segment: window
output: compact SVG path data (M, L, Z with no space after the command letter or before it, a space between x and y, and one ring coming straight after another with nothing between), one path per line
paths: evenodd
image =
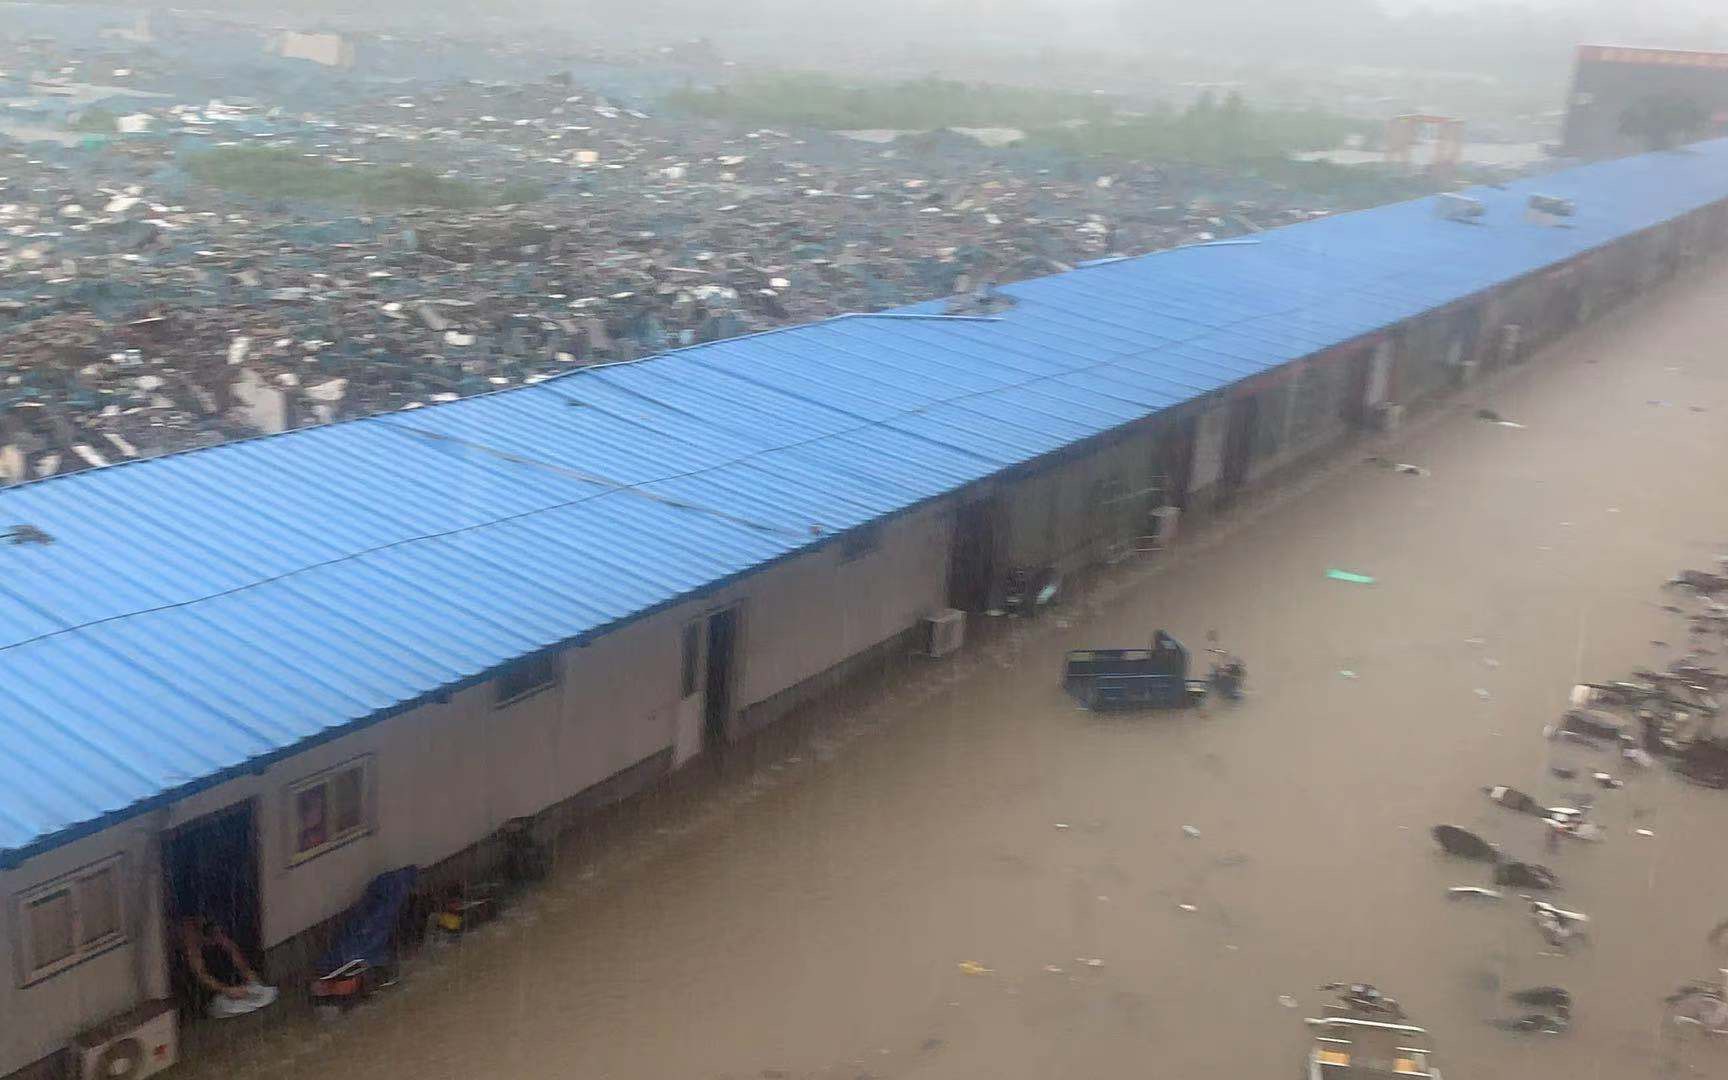
M880 525L870 524L851 529L840 538L840 557L842 562L852 561L876 551L880 544Z
M77 871L21 895L17 898L23 950L20 967L21 984L26 985L49 977L124 942L120 887L120 859L119 855Z
M362 792L363 768L350 768L339 773L326 785L329 796L328 803L332 831L339 836L362 827Z
M683 630L681 640L681 698L689 698L697 692L700 672L701 629L702 624L699 620L687 623Z
M37 967L51 966L70 957L75 950L73 919L73 889L66 887L29 902L27 908L32 947L31 958Z
M496 704L501 707L532 695L556 685L558 676L557 653L547 652L519 662L507 669L496 681Z
M78 880L76 887L78 918L78 944L82 948L99 943L120 933L119 894L115 868L110 864Z
M368 789L369 759L359 759L295 784L289 789L292 835L290 864L298 863L339 846L365 833L368 827L366 804Z

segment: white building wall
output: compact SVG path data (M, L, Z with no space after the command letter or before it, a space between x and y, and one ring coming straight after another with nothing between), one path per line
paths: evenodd
M0 877L0 1076L61 1049L73 1034L140 1001L138 964L149 964L162 994L166 989L166 954L160 931L139 926L124 945L32 986L19 988L17 895L83 865L125 851L128 921L142 920L146 869L152 890L161 888L153 872L160 857L149 836L242 801L256 800L263 943L270 947L346 909L374 875L403 864L432 864L484 838L509 817L538 811L652 755L670 742L668 709L677 693L676 635L650 619L567 654L560 685L502 709L494 709L491 682L457 693L447 704L426 706L296 755L258 775L243 776L183 800L161 814L148 815L37 857ZM296 781L362 755L373 755L373 829L369 835L296 866L289 866L292 818L287 787ZM159 926L160 908L147 912Z
M255 801L263 945L270 948L344 911L378 873L406 864L432 865L486 838L506 819L544 810L670 748L680 688L680 632L685 623L723 605L742 604L737 705L741 709L778 694L903 631L943 603L952 515L946 508L931 508L885 524L876 551L845 561L836 543L564 652L559 685L498 709L490 681L302 752L257 774L247 774L0 873L0 973L0 1076L63 1048L73 1034L154 994L167 993L156 834L244 801ZM18 987L15 902L19 893L118 852L126 853L128 943L29 988ZM369 834L298 865L290 865L293 819L289 788L298 781L364 755L373 763Z
M537 813L670 748L680 689L680 633L685 623L718 607L742 602L737 701L740 710L790 688L905 629L941 604L946 584L950 514L934 509L886 524L877 551L843 562L836 544L738 581L711 595L650 616L564 654L560 685L499 710L490 681L455 694L447 704L425 706L318 747L273 767L259 780L264 940L274 945L342 911L375 875L405 864L430 865L483 839L510 817ZM291 815L288 785L363 754L373 755L376 817L371 835L296 866L289 866Z
M740 710L769 699L910 628L925 615L946 606L947 575L953 524L953 506L941 503L884 523L875 551L846 560L838 542L748 577L647 621L664 623L656 633L664 656L659 677L675 695L679 666L677 633L684 624L720 607L741 605L736 704Z
M677 639L659 620L649 619L562 655L559 684L498 709L491 681L460 691L444 704L427 705L300 754L268 771L260 809L264 940L271 947L343 911L375 875L406 864L431 865L484 839L508 818L540 812L650 757L670 745L670 710L677 694ZM297 865L290 865L293 819L287 790L294 782L363 755L370 755L373 768L374 826L369 836Z
M145 876L155 857L150 840L156 818L135 819L33 858L12 870L0 871L0 1028L0 1076L21 1068L60 1050L77 1031L133 1006L145 996L139 989L160 994L166 982L161 950L159 912L149 901L144 884L154 885L154 878ZM19 897L38 886L116 854L122 854L122 919L127 935L125 943L31 985L23 986Z

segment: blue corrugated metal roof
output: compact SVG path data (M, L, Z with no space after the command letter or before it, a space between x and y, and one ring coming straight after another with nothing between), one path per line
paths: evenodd
M687 349L645 362L588 370L528 388L52 479L0 492L0 525L33 524L54 542L0 548L0 853L67 840L83 827L463 683L534 650L594 633L862 524L1263 371L1508 281L1728 196L1728 139L1680 151L1606 162L1473 193L1488 209L1477 226L1440 220L1427 199L1313 221L1252 238L1109 262L1004 288L1016 303L988 320L858 316ZM1532 192L1576 198L1579 212L1562 229L1526 222L1523 203ZM899 315L939 314L936 302Z

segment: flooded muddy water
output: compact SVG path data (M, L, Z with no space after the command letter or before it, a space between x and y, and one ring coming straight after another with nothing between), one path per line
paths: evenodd
M1687 787L1658 769L1599 796L1606 840L1545 852L1542 824L1492 805L1478 789L1508 783L1552 802L1579 790L1547 773L1554 747L1540 736L1578 677L1607 678L1677 655L1688 634L1659 586L1681 566L1707 566L1728 541L1728 275L1669 286L1502 380L1471 388L1390 441L1368 441L1152 564L1118 568L1050 618L990 626L960 659L923 665L816 720L775 759L715 780L694 798L648 800L601 841L573 846L550 885L461 946L424 949L398 987L336 1024L290 1009L253 1026L193 1032L191 1077L810 1078L1297 1077L1319 982L1367 979L1396 995L1437 1040L1448 1080L1572 1080L1728 1073L1728 1048L1663 1026L1660 999L1678 983L1728 965L1704 937L1728 912L1728 794ZM1064 648L1143 643L1157 626L1197 644L1211 628L1250 665L1249 700L1196 713L1098 715L1077 710L1056 685ZM1448 885L1489 883L1485 868L1440 855L1427 830L1439 821L1467 827L1561 874L1560 903L1592 915L1590 941L1553 957L1520 903L1448 900ZM1508 1034L1486 1022L1512 1011L1503 991L1552 982L1577 995L1573 1030L1562 1036ZM1427 466L1432 475L1408 476L1361 462L1370 453ZM1484 404L1526 426L1511 429L1474 418ZM1374 576L1371 586L1327 579L1329 567Z

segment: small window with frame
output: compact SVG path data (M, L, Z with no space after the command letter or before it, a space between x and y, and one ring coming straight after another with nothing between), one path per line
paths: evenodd
M360 758L291 785L289 789L290 837L290 865L295 865L343 845L369 831L368 813L370 758Z
M496 694L495 707L502 707L516 702L556 686L558 681L558 656L556 652L548 651L518 662L505 669L495 681Z
M74 906L74 889L68 885L28 901L24 904L30 940L30 967L34 969L50 968L73 956L76 949Z
M125 942L121 885L121 855L115 855L18 895L15 908L20 929L20 986L27 986L50 977Z

